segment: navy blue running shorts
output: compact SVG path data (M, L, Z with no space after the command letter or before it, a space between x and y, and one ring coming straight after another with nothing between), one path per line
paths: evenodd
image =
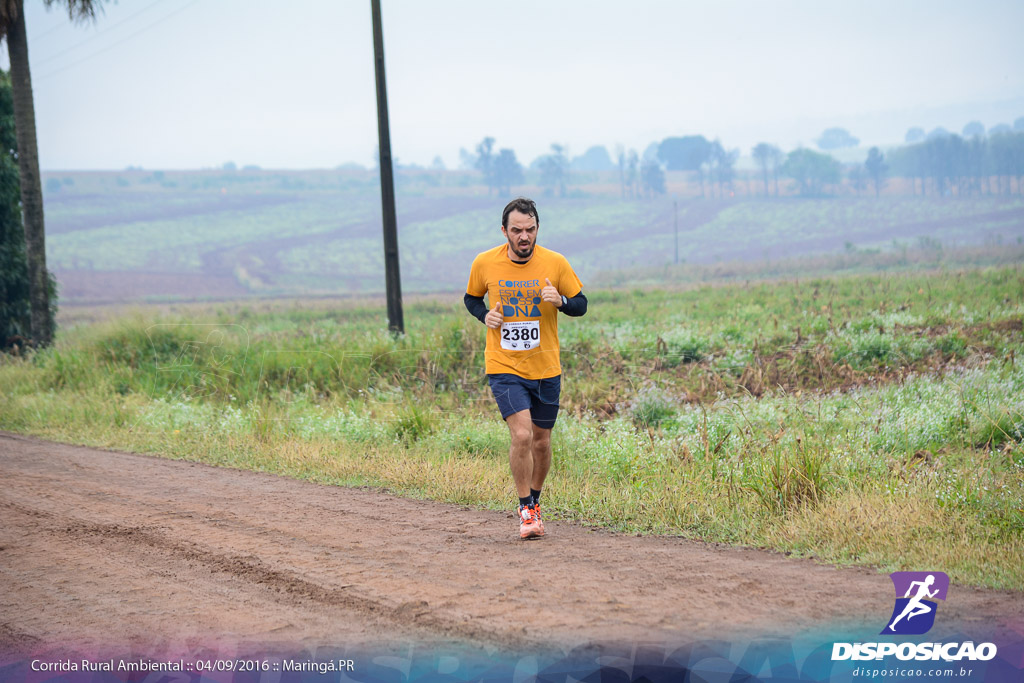
M492 392L504 419L515 413L529 409L532 421L538 428L553 429L558 413L561 384L561 376L537 380L525 379L513 373L487 374Z

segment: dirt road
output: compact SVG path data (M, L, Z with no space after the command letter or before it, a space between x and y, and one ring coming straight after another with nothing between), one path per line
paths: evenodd
M837 569L762 551L719 547L681 539L627 536L549 520L547 539L521 543L513 514L470 510L443 504L403 499L375 491L322 486L275 476L145 456L56 444L0 432L0 651L72 647L92 651L216 642L368 645L408 641L456 641L481 647L524 648L610 642L678 642L712 636L810 632L825 627L877 635L893 607L893 588L888 576L865 569ZM932 633L1024 630L1024 601L1020 594L953 586Z

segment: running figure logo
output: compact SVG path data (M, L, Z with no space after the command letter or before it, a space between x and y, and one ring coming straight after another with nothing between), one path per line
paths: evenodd
M919 635L928 632L933 626L936 614L937 604L933 599L946 600L949 583L949 578L944 572L895 572L890 575L896 592L895 606L888 624L881 634Z

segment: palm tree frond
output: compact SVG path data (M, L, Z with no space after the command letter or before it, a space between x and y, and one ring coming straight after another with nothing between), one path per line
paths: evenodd
M69 18L74 22L80 23L95 19L97 10L102 11L101 0L44 0L44 4L48 9L55 4L63 6L67 9ZM11 0L4 0L5 3Z
M6 37L7 29L17 17L22 3L17 0L0 0L0 38Z

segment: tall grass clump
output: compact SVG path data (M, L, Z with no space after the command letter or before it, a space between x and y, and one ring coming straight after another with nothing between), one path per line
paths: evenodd
M772 513L779 513L800 507L816 505L825 499L830 487L831 475L829 471L827 453L819 449L798 449L797 453L784 453L776 447L771 456L760 460L747 480L747 486L754 492L765 509Z

